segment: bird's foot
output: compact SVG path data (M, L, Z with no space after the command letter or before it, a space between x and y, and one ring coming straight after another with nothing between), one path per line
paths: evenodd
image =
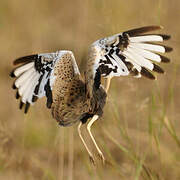
M96 165L95 162L94 157L91 155L89 155L90 162L95 166Z
M104 166L106 162L106 160L102 152L99 152L98 154L99 158L103 161L102 162Z

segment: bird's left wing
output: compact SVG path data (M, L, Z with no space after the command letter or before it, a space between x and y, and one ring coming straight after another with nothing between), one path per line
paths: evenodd
M34 104L34 103L37 99L42 97L45 96L47 97L47 107L50 108L53 100L52 93L54 83L56 79L57 75L56 69L59 69L61 65L62 66L69 71L72 69L73 73L71 74L80 74L79 70L74 57L73 53L70 51L65 50L61 50L53 53L33 54L35 55L26 56L19 58L14 61L14 65L18 65L17 66L11 73L11 77L12 77L16 78L14 82L13 87L15 89L17 89L16 98L19 99L20 97L20 108L21 110L24 104L25 106L25 113L27 113L29 106ZM64 74L64 76L69 76L66 74ZM68 71L63 70L66 72Z
M127 31L105 38L98 40L91 45L89 52L89 56L87 64L87 78L90 82L91 77L94 82L90 84L96 84L99 86L101 84L96 82L99 78L100 80L99 76L105 77L122 76L132 75L136 77L144 76L150 79L155 79L155 77L152 72L152 71L160 73L164 72L162 68L157 65L157 63L164 62L169 62L170 60L166 57L162 55L162 53L169 52L173 49L166 46L158 43L170 39L170 35L158 34L146 34L148 32L161 29L161 26L148 26L146 27L138 28Z

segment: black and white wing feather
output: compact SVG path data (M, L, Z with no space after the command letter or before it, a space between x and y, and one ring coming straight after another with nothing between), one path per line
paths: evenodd
M54 74L54 68L56 64L60 61L62 56L67 53L70 53L74 62L74 66L76 66L76 70L78 74L79 72L73 53L70 51L58 51L54 53L50 53L38 54L22 57L14 61L14 65L20 65L11 72L11 76L16 78L15 82L14 80L13 88L18 90L17 91L16 96L17 99L21 97L20 105L20 109L23 109L22 108L25 103L25 113L27 113L29 106L33 104L37 99L42 97L45 96L47 97L47 107L50 108L52 103L52 92L53 84L56 78Z
M93 78L96 78L97 73L99 73L104 77L123 76L132 75L138 77L144 76L150 79L155 79L155 77L151 71L154 71L160 73L164 73L163 69L156 64L162 62L166 62L164 63L171 61L167 57L163 56L162 53L169 52L173 49L166 46L158 43L170 39L170 35L158 34L144 34L151 31L162 29L160 26L148 26L144 27L127 31L105 38L99 40L93 43L91 47L90 46L91 52L89 52L95 56L93 64Z

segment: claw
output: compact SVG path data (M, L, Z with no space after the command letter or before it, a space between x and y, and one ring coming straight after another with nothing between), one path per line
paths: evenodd
M96 166L95 161L93 156L89 156L90 161L95 167L95 164Z
M98 153L99 158L102 160L103 165L105 165L106 161L106 160L103 154L102 153Z

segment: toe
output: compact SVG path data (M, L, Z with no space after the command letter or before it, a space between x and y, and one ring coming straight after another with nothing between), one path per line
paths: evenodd
M102 161L103 163L104 165L106 161L103 154L101 153L98 154L98 155Z
M93 156L89 156L90 161L95 167L95 164L96 166L95 161Z

